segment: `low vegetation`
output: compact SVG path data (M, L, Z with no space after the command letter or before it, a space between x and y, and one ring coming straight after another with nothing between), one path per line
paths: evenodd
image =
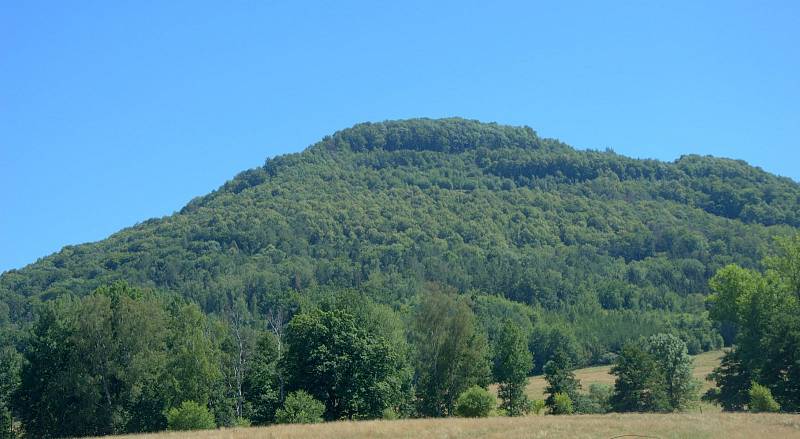
M641 436L655 438L712 439L793 438L800 437L800 416L796 415L732 413L691 413L687 414L619 414L574 416L462 418L384 421L335 422L322 425L292 426L277 426L243 429L231 429L186 433L164 433L129 437L139 439L249 439L254 438L292 439L491 439L569 438L588 439Z

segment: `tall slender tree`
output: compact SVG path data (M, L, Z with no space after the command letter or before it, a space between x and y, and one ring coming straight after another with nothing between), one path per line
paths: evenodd
M545 405L549 408L551 412L555 411L557 406L556 395L566 395L572 401L577 401L579 397L579 393L581 386L580 382L575 377L573 370L573 365L568 354L561 350L558 350L550 361L548 361L544 367L545 379L548 384L545 391L548 395L545 401Z
M664 375L665 391L669 405L672 410L685 410L695 403L698 397L699 382L693 378L693 359L688 355L686 343L672 334L657 334L647 339L648 350L658 364Z
M457 397L467 389L475 385L486 387L489 383L491 374L490 361L486 337L479 329L474 315L464 298L446 292L432 291L417 308L414 320L414 344L417 352L416 367L416 389L420 415L434 417L453 416Z
M494 361L494 376L499 385L498 395L501 400L501 408L505 410L509 416L518 416L528 413L530 409L529 401L524 392L527 384L527 374L532 368L532 355L528 348L528 341L526 335L512 320L506 320L498 333L496 341L496 349Z

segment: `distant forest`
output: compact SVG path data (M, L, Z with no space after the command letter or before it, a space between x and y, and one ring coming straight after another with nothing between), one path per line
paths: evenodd
M95 243L69 246L26 267L0 275L0 351L12 384L0 384L0 402L9 406L12 392L25 377L25 364L54 345L90 343L68 334L95 331L117 334L119 315L152 321L152 326L125 328L153 335L152 346L122 346L119 355L156 351L167 356L137 370L94 370L86 376L139 375L143 381L128 389L122 382L86 382L82 399L110 400L116 384L125 396L124 410L109 402L99 418L111 420L90 431L73 430L72 435L166 428L166 410L188 400L207 406L222 426L242 418L272 423L289 390L317 388L298 377L284 376L262 406L246 398L248 386L259 386L242 359L285 349L283 338L310 347L324 328L354 326L382 334L378 341L356 331L349 335L371 355L395 360L383 372L377 364L367 366L399 404L359 397L357 406L325 405L324 418L381 417L388 406L398 415L452 415L458 395L441 395L433 407L406 407L425 379L414 366L421 343L418 318L427 307L463 308L466 328L474 318L475 343L486 345L487 370L475 371L468 384L486 385L492 378L492 362L509 337L508 321L519 330L532 358L527 374L543 373L546 363L558 357L571 367L614 363L628 341L667 334L682 342L690 355L732 344L740 334L735 318L709 314L710 278L731 263L744 270L764 270L777 240L795 235L800 227L800 184L735 160L689 155L670 162L631 159L609 151L577 150L558 141L539 137L532 129L457 119L424 119L360 124L329 136L300 153L271 158L261 167L242 172L210 194L194 199L174 215L143 222ZM191 379L162 374L193 368L178 362L197 360L185 351L204 345L204 376ZM131 416L136 411L159 414L152 425L137 425ZM272 383L283 359L276 359L260 377ZM148 387L147 380L171 382L171 388ZM66 369L41 370L51 379ZM49 352L68 364L68 352ZM141 397L147 392L164 393L155 400ZM92 329L86 319L109 324ZM182 388L189 381L203 388ZM101 360L95 367L113 367Z

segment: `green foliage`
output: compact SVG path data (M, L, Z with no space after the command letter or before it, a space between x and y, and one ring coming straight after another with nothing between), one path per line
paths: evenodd
M579 394L576 401L573 402L576 413L587 414L603 414L611 411L611 399L613 392L613 387L605 384L597 383L590 384L588 394Z
M402 404L405 366L404 349L379 333L368 331L366 321L357 319L345 306L328 310L314 309L295 315L287 328L286 339L287 352L283 362L283 368L287 373L288 388L297 390L303 389L326 404L325 418L329 420L344 419L371 419L380 418L387 407L395 407Z
M184 305L173 311L174 316L169 327L172 333L181 335L167 340L167 346L170 352L167 368L181 379L169 381L167 391L173 400L191 400L203 404L208 403L214 391L214 387L222 377L220 368L221 356L220 348L216 343L222 337L215 337L211 334L214 329L210 324L199 308L193 305Z
M400 415L398 414L396 410L390 407L387 407L383 412L381 418L381 419L388 420L395 420L400 419Z
M610 401L613 410L620 412L652 412L665 411L670 409L666 388L666 382L663 370L651 353L644 348L634 343L629 343L624 346L611 370L612 374L616 376L614 391Z
M475 293L472 297L472 308L480 325L485 329L490 349L496 351L500 336L507 322L512 322L524 335L526 344L533 331L532 321L536 318L534 309L527 305L509 300L499 296Z
M325 405L303 390L299 390L288 394L282 407L277 410L275 417L275 422L281 424L306 424L322 422L322 416L325 409Z
M649 338L647 342L649 351L664 374L665 390L669 406L672 410L685 410L694 404L698 398L699 383L693 377L693 363L691 358L688 354L686 344L676 336L669 334L658 334Z
M193 401L184 401L179 406L169 409L166 414L167 424L168 430L176 430L180 431L191 430L199 430L212 429L216 428L214 417L205 405L199 404Z
M8 341L0 339L0 439L12 439L16 436L13 427L13 422L11 402L12 397L19 385L20 378L19 374L22 363L22 358L16 350L14 346L3 346Z
M718 271L709 282L712 293L708 299L711 309L711 317L717 320L739 325L743 324L742 316L746 313L746 309L754 294L759 290L764 288L763 279L756 271L744 269L735 265L728 265Z
M745 368L740 357L740 352L736 350L729 350L723 356L720 365L710 373L707 379L715 382L716 388L709 389L703 397L704 400L718 404L726 411L743 411L749 402L749 389L752 379L751 372Z
M32 333L21 372L21 381L13 401L27 433L38 437L95 435L160 430L166 427L165 409L190 396L204 404L209 401L219 378L218 349L207 335L209 321L196 306L177 303L165 304L163 299L117 282L77 301L67 298L53 302L42 308Z
M501 400L500 408L506 411L509 416L518 416L526 414L529 410L529 402L525 392L527 384L527 374L532 366L532 356L528 349L526 337L520 328L510 320L506 320L497 338L494 362L494 380L499 384L498 395Z
M469 388L459 395L456 403L455 412L456 416L474 418L483 417L487 417L494 409L496 405L495 397L488 391L484 388L476 385Z
M552 395L552 404L550 407L550 414L557 415L568 415L574 413L573 402L569 395L564 393L556 393Z
M249 419L240 417L235 419L234 424L233 422L232 427L241 428L247 428L252 426L252 422Z
M711 281L713 293L709 299L712 306L712 316L722 322L731 322L735 328L735 349L724 357L722 364L708 377L716 382L718 388L706 394L706 399L718 402L725 410L742 410L749 401L750 381L759 383L769 389L782 410L791 412L800 409L800 291L795 270L800 259L800 237L778 239L778 252L764 261L766 273L760 273L735 266L729 266L719 270Z
M10 411L7 407L2 407L4 408L0 408L0 439L11 439L15 438L15 433L13 427L13 420L12 415Z
M749 400L748 407L750 411L755 413L766 412L776 412L780 411L780 406L774 399L769 389L755 382L753 382L749 391Z
M562 351L558 351L550 361L544 366L545 378L548 384L545 391L548 395L545 402L551 413L556 412L556 395L560 394L569 398L571 410L573 401L578 399L581 386L579 381L575 378L571 361L568 355Z
M556 140L541 138L531 129L457 119L415 120L358 125L329 136L301 153L271 158L261 167L241 173L214 192L194 200L174 215L137 224L99 242L67 247L24 268L0 274L0 354L17 366L0 369L0 416L7 420L10 404L29 435L38 437L155 431L166 428L165 410L189 399L208 406L219 426L229 426L246 417L256 424L271 424L287 390L305 388L326 403L326 418L378 418L389 408L400 415L445 416L453 414L456 397L472 385L488 385L491 353L520 366L525 358L517 333L509 345L503 330L507 319L519 328L534 358L531 371L538 373L553 359L563 370L612 361L627 339L669 332L684 341L689 354L720 347L723 339L737 348L714 376L720 388L714 395L730 410L747 406L751 379L768 386L784 411L800 411L799 237L780 239L775 254L763 259L773 237L792 235L800 224L800 185L732 160L687 155L672 163L628 159L610 152L578 151ZM583 398L564 377L556 379L578 411L598 411L599 402ZM518 386L504 386L507 413L517 413ZM508 383L518 383L521 366L503 372ZM710 293L709 306L714 325L708 319L703 297ZM290 364L307 368L304 376L296 375ZM685 404L673 395L670 408ZM296 313L293 330L285 327Z
M530 402L531 406L531 407L530 411L537 415L539 415L544 408L546 407L545 402L545 401L541 399L537 399Z
M419 413L425 416L448 416L454 413L456 398L467 389L473 386L483 387L489 384L490 378L489 354L485 337L478 327L473 313L464 299L442 291L431 291L415 311L413 337L417 355L416 362L416 388Z
M281 395L281 378L278 363L280 357L277 337L270 333L265 333L258 341L252 356L250 371L244 378L243 387L243 395L246 401L244 413L255 425L263 425L273 422L276 411L280 405Z
M539 374L544 373L544 366L555 356L557 352L567 357L569 364L578 367L585 363L585 356L581 351L575 333L575 328L560 319L551 317L545 317L546 321L541 321L534 325L530 339L529 345L529 349L534 355L534 363L533 374Z
M379 303L411 307L427 281L449 286L462 293L475 291L558 313L573 331L575 366L598 361L606 354L620 350L623 335L653 327L658 332L682 315L702 316L697 297L708 292L708 275L729 263L755 269L772 236L784 234L800 224L797 184L731 160L688 155L672 163L634 160L609 152L577 151L555 140L540 138L531 128L502 126L460 119L419 119L354 126L324 139L302 153L271 158L261 167L243 172L209 195L197 198L174 215L143 222L96 243L68 247L29 266L0 275L0 325L27 321L37 303L70 294L80 297L117 280L179 295L197 304L208 314L224 315L233 298L242 301L254 315L269 310L289 292L304 293L319 287L335 289L361 288ZM695 325L683 336L691 350L713 348L714 329ZM556 349L532 345L537 368L543 367ZM487 330L493 344L493 328Z

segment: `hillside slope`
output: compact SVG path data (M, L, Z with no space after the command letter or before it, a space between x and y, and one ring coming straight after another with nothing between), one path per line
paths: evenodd
M416 119L354 126L326 138L302 152L268 159L264 166L245 171L210 194L195 199L177 213L125 229L100 242L67 247L28 266L0 275L0 324L30 320L34 303L67 294L83 295L110 281L124 279L136 285L177 293L199 303L207 312L216 312L233 297L245 297L252 309L266 308L288 290L362 288L379 302L400 305L410 303L429 281L474 294L499 295L572 320L596 321L585 329L602 338L602 325L633 325L634 331L669 323L699 333L689 345L695 351L719 347L709 338L702 300L710 276L722 265L735 262L746 267L755 267L774 236L793 232L800 224L800 185L789 179L777 177L740 161L687 155L673 162L631 159L611 152L578 151L556 140L541 138L531 129L456 119Z

